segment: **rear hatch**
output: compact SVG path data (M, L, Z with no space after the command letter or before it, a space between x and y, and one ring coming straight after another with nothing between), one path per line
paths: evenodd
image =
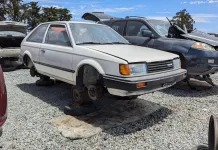
M108 20L113 19L118 19L118 18L105 14L103 13L105 12L90 12L92 13L86 12L88 13L83 14L82 18L86 20L95 21L95 22Z
M26 25L22 23L10 21L0 21L0 48L11 48L20 47L20 45L22 41L26 35L27 34Z

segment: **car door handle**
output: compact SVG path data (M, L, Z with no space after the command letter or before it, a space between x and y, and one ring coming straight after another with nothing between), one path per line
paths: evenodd
M45 50L41 50L42 53L45 53Z

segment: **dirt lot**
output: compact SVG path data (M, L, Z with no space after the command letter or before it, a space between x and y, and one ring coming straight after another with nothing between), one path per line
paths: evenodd
M67 139L61 135L58 129L50 123L52 120L64 115L63 108L71 102L71 86L66 84L59 84L49 87L38 87L34 84L37 79L30 77L28 70L18 70L11 72L6 72L5 76L8 93L8 119L4 127L4 132L3 136L0 140L1 145L3 145L3 149L25 149L29 150L40 149L50 149L54 150L67 149L133 149L164 150L168 149L177 150L188 150L197 145L207 143L208 121L211 114L218 116L218 88L216 87L209 89L205 87L197 91L193 91L184 86L178 86L161 91L141 96L139 99L128 103L118 101L119 105L105 106L112 112L120 111L120 116L125 116L123 121L117 123L112 119L110 120L112 125L107 124L106 128L98 124L98 132L91 137L74 140ZM139 111L143 114L137 115L135 113L131 116L120 110L130 109L135 110L139 108L131 106L138 106L139 102L143 103ZM214 75L213 79L218 85L218 75ZM88 122L88 125L95 126L94 122ZM109 116L107 112L103 114L109 118L113 118ZM125 118L132 118L132 120L125 121ZM97 115L97 121L98 117L102 119L102 115ZM127 104L129 107L122 107Z

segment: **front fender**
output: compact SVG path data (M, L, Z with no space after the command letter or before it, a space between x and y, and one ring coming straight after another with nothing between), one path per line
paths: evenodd
M101 65L96 61L91 59L86 59L84 60L83 60L77 65L76 70L76 77L78 74L78 72L80 68L84 65L89 65L95 68L100 74L105 75L105 72Z
M169 52L179 54L177 53L181 54L186 55L184 54L188 53L191 47L194 43L196 41L187 40L183 39L167 38L160 38L155 41L154 46L153 48L160 49L158 50L163 50Z

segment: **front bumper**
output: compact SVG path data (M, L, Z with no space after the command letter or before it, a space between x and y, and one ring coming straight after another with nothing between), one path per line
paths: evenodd
M183 69L177 69L179 70L175 70L163 73L157 74L152 74L140 77L131 77L127 78L117 77L106 75L102 78L104 78L104 83L107 88L109 93L113 95L120 96L137 96L156 91L167 88L171 86L184 79L186 76L187 71ZM145 87L137 88L136 85L137 83L141 83L142 82L146 82L146 86Z
M218 72L218 51L211 51L199 50L191 48L188 53L185 54L185 61L182 68L187 69L188 73L188 75L204 75L213 74L217 72ZM209 60L214 60L214 63L209 63Z
M3 58L9 58L13 57L14 58L18 58L20 54L20 48L2 48L4 49L0 49L0 57Z

